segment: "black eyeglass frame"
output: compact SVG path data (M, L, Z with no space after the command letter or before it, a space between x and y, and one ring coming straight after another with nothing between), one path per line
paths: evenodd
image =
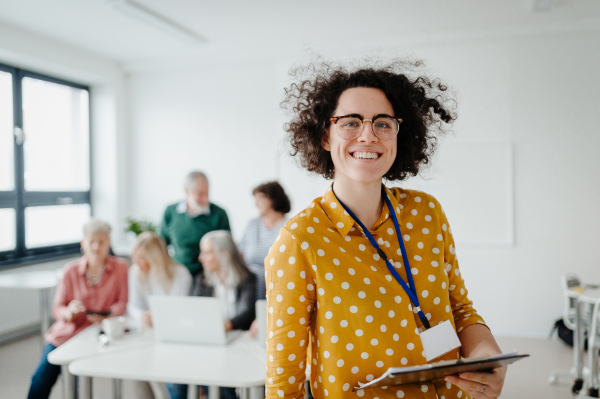
M403 121L403 119L386 115L377 115L371 119L366 119L359 115L353 114L351 115L339 116L331 117L330 120L332 122L336 125L336 132L341 138L346 139L352 140L358 137L362 134L364 127L364 122L367 121L373 125L377 119L394 119L397 123L397 128L395 133L393 137L389 138L381 138L378 134L373 127L374 134L380 139L385 141L394 139L398 134L400 125ZM345 119L346 118L353 118L361 120L361 128L357 135L351 139L342 137L339 131L337 126L337 122L341 119Z

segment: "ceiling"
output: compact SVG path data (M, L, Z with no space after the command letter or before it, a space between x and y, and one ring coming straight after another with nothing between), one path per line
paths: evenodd
M70 45L101 55L126 66L191 59L198 60L231 59L256 56L267 57L290 54L308 48L321 52L334 51L338 48L363 48L369 44L391 45L421 38L439 38L454 34L475 34L479 32L542 29L568 27L585 27L600 30L600 0L546 0L553 4L549 11L533 12L533 4L544 0L372 0L368 1L348 0L343 1L309 0L296 1L282 0L239 0L217 1L182 0L136 0L139 4L207 39L207 44L190 45L160 30L118 12L104 0L0 0L0 22L21 28Z

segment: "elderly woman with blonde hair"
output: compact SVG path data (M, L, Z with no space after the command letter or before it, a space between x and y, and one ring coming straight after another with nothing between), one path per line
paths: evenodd
M152 232L144 232L138 236L133 248L132 255L133 264L129 271L129 301L127 307L128 314L133 324L152 326L152 320L148 300L149 295L189 296L192 285L192 279L191 275L186 267L174 261L168 254L166 246L162 238ZM165 384L153 382L133 381L132 385L135 397L140 399L157 398L166 398L168 394Z

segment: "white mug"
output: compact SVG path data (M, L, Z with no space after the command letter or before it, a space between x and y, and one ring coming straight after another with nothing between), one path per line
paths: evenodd
M102 328L104 332L110 340L121 338L124 334L126 327L126 318L122 316L116 317L111 317L104 319L101 323Z

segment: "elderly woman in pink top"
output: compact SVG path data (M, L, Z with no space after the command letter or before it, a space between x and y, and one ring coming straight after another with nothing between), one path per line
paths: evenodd
M47 360L48 353L87 327L110 316L123 315L126 311L128 296L128 265L126 261L109 255L111 226L104 222L93 218L83 226L84 239L80 242L84 253L84 257L65 265L63 278L57 288L53 305L53 316L56 321L45 335L46 344L42 354L40 363L32 379L28 398L48 398L60 372L60 366L50 364Z

